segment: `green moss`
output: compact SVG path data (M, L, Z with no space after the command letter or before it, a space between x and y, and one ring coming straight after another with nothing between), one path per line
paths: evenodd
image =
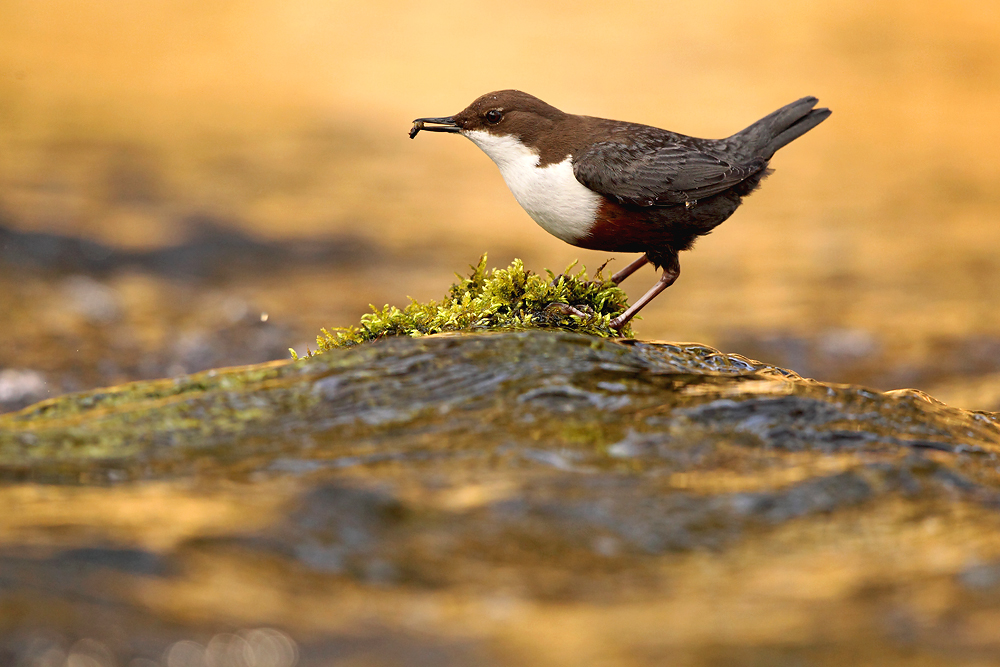
M604 278L600 268L591 279L585 269L571 275L575 262L559 277L547 270L548 278L529 272L518 258L506 269L487 269L487 258L484 254L469 276L454 284L442 302L412 303L402 309L387 305L382 309L363 315L359 326L323 330L317 341L320 351L352 346L390 336L417 336L453 331L555 329L606 337L632 337L629 324L620 332L610 328L610 320L627 308L627 297L623 290Z

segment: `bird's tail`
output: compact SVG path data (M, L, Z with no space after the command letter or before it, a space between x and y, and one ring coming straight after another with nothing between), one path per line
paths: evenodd
M819 100L814 97L805 97L775 111L733 136L729 141L735 140L740 147L752 157L761 157L768 161L778 150L815 127L831 115L831 111L825 108L813 109Z

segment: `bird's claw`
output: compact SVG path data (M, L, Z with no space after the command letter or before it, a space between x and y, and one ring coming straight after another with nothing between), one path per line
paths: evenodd
M583 311L568 304L562 303L553 303L548 308L556 310L565 315L574 315L583 318L587 318L592 315Z

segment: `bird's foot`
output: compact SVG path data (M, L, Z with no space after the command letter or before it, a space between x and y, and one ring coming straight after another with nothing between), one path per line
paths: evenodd
M621 331L631 318L625 319L623 314L616 317L612 319L609 323L609 327L617 332L621 333Z
M565 303L558 302L556 303L552 303L548 308L567 316L574 315L583 318L588 318L592 316L593 312L588 313L575 307ZM592 310L588 306L582 306L588 310Z

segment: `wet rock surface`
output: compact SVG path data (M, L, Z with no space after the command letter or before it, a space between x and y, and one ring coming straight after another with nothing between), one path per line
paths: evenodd
M387 340L307 359L139 383L53 399L0 418L0 598L0 639L11 664L37 664L47 652L109 655L117 664L204 665L238 644L298 664L609 664L613 665L706 664L991 664L1000 648L1000 416L954 409L915 391L881 393L854 386L825 384L705 346L606 341L568 334L535 332Z

